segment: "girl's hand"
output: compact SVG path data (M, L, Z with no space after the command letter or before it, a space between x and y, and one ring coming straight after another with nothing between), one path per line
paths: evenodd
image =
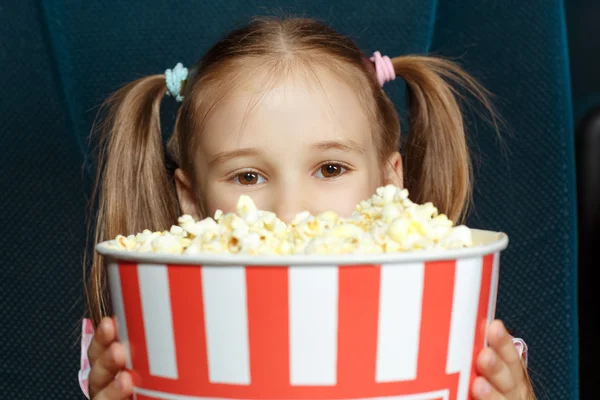
M534 400L533 392L525 369L517 350L502 322L496 319L489 327L487 336L488 346L479 353L476 363L476 370L481 376L476 378L471 389L474 399L479 400Z
M127 399L131 397L133 393L133 384L130 374L124 371L126 360L126 354L124 346L116 341L116 327L113 318L104 318L98 327L88 349L88 356L91 366L91 370L89 376L89 388L90 398L94 400L118 400Z

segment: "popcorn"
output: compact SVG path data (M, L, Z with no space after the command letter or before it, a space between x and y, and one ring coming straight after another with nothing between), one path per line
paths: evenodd
M400 218L397 218L390 224L387 233L389 237L397 243L402 243L407 237L409 233L410 226L412 222L408 220Z
M184 244L182 240L178 240L178 236L170 234L164 234L153 239L151 243L152 248L154 252L161 253L167 253L178 254L182 253L184 249Z
M170 230L170 233L175 236L186 237L187 235L187 233L182 227L173 225Z
M351 216L344 219L331 210L315 215L305 212L300 213L287 225L273 213L258 209L249 196L240 196L235 213L224 213L220 210L216 211L214 217L196 221L191 215L182 215L168 231L154 232L147 230L127 237L119 235L108 245L119 250L176 254L242 254L255 255L330 254L369 254L468 247L473 245L471 230L465 226L456 226L431 203L415 204L408 198L408 190L389 185L379 188L370 199L360 202Z

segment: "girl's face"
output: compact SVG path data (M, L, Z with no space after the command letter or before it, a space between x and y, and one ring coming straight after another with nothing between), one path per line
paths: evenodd
M239 195L248 194L260 209L275 212L282 220L289 221L299 212L308 211L315 213L331 210L348 217L360 201L369 198L380 185L390 183L400 186L402 182L401 158L398 152L394 154L381 166L374 138L373 127L358 97L349 86L326 69L316 69L319 79L297 74L280 81L265 92L262 88L265 76L258 73L249 76L245 84L233 91L214 108L199 139L194 168L197 174L193 180L179 169L176 174L177 189L182 211L200 219L198 193L209 216L219 209L228 212L234 212ZM199 187L191 188L191 181L196 181Z

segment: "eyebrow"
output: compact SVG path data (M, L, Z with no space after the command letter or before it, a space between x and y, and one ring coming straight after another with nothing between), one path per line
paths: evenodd
M338 150L357 153L364 154L365 151L363 147L358 143L356 141L347 139L348 140L334 141L326 141L320 142L313 144L312 148L319 150Z
M260 153L260 150L256 148L245 148L231 151L220 152L213 157L209 163L210 167L220 164L235 158L241 157L245 157L254 156Z

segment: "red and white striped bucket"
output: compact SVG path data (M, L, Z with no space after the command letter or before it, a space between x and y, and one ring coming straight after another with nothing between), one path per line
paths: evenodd
M486 326L494 317L499 267L499 252L507 246L506 235L476 230L475 238L483 244L474 248L432 253L425 252L369 256L299 256L285 257L199 256L191 257L128 253L112 250L102 243L97 250L108 257L110 290L120 338L128 349L127 367L133 372L137 400L152 399L194 400L221 399L292 399L465 400L470 398L469 387L475 376L473 360L485 344Z

